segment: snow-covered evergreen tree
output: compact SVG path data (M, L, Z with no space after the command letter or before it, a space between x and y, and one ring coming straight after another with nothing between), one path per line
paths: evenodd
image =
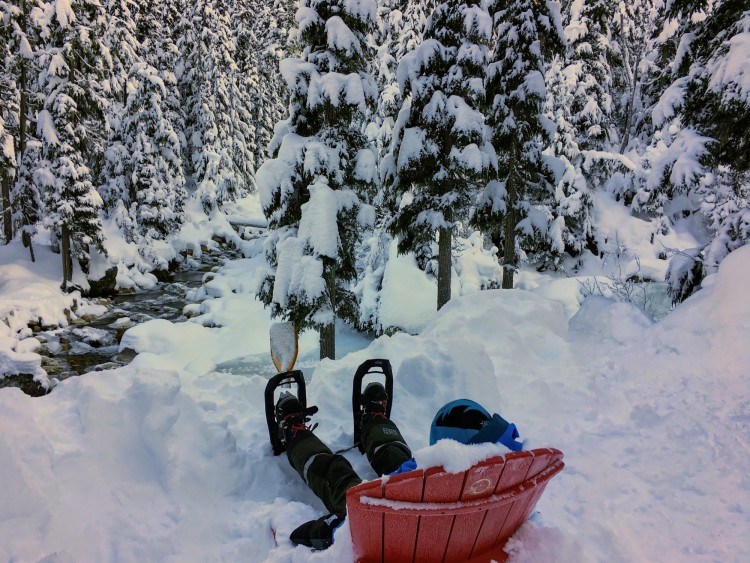
M0 208L2 211L3 235L7 244L13 237L11 199L10 192L15 173L15 153L13 150L13 139L10 134L5 131L5 121L0 113L0 183L1 193ZM0 79L0 88L3 82Z
M259 291L260 298L271 307L273 315L291 320L298 326L314 326L320 329L321 357L335 357L335 318L353 316L349 285L355 277L355 250L363 224L372 224L373 210L367 203L372 196L376 175L376 154L364 135L365 118L376 102L377 88L367 69L366 34L372 30L376 19L376 3L371 0L303 0L297 13L297 38L301 57L282 60L281 69L291 96L288 120L278 124L272 147L273 158L265 162L258 173L262 204L271 229L266 248L266 256L271 269Z
M183 207L186 196L179 139L162 109L167 90L164 81L157 70L146 63L136 63L131 70L129 79L134 88L128 95L124 121L128 150L130 155L129 178L130 200L134 206L134 216L141 235L147 239L162 239L174 232L180 227L184 219Z
M504 267L503 288L512 288L515 270L525 251L546 243L549 219L547 211L534 205L547 203L554 192L553 175L542 156L542 150L550 143L554 128L544 114L547 94L545 79L546 68L555 52L561 53L563 43L560 14L551 10L556 4L524 0L508 3L498 0L489 5L495 21L492 60L488 70L487 91L492 139L498 158L498 177L489 182L480 197L473 220L475 225L493 236L493 240L501 251Z
M246 128L240 132L241 139L252 153L252 167L253 171L262 164L264 150L259 144L258 134L261 122L265 121L264 116L267 107L275 105L270 101L265 101L261 96L261 69L263 62L263 49L256 37L251 22L258 18L258 14L251 10L255 7L238 2L237 10L234 14L232 19L234 40L236 45L235 55L239 87L241 98L236 105L242 114L242 122L247 124ZM267 137L264 142L269 142Z
M399 65L399 81L403 91L411 94L411 103L404 106L403 130L395 143L394 152L398 179L394 186L403 196L390 229L398 235L399 252L415 252L423 267L432 257L432 244L438 232L438 309L450 300L452 263L451 244L453 231L459 223L467 220L473 197L494 164L494 152L487 139L484 116L481 109L485 94L484 75L492 26L491 18L480 2L470 0L456 4L446 2L438 5L430 18L424 41L412 52L404 56Z
M254 169L258 169L268 156L268 146L272 138L275 124L282 120L286 114L288 97L285 84L279 72L279 61L286 57L286 45L288 32L294 24L294 14L293 3L288 0L254 0L250 3L239 0L233 20L234 29L237 45L237 62L241 89L247 98L246 107L250 108L251 113L246 121L251 127L247 133L253 136L247 140L248 146L252 147L254 158Z
M43 168L37 174L45 184L44 198L47 211L45 222L60 241L63 265L63 288L72 278L74 257L86 270L91 245L104 252L102 224L99 213L103 201L93 186L91 162L95 140L102 138L106 129L106 111L107 103L101 84L108 74L109 54L101 42L106 21L104 10L97 0L82 0L73 3L61 0L46 7L45 14L48 22L47 41L40 59L42 88L45 95L44 109L39 113L37 126L43 133Z
M11 198L10 192L16 169L15 140L10 129L14 123L18 122L19 106L19 92L14 74L11 68L12 53L11 48L14 38L14 24L21 10L4 1L0 1L0 209L2 213L0 219L3 225L3 234L6 244L13 238Z
M620 2L611 25L616 47L617 64L612 67L615 117L620 139L620 154L626 154L633 139L636 151L644 144L645 136L651 133L649 116L649 112L660 95L668 85L663 79L672 63L673 51L668 59L657 60L659 56L659 46L671 41L672 37L663 33L665 20L664 9L665 0L632 0L628 2Z
M122 15L119 27L110 21L109 39L121 72L128 66L125 78L114 79L113 85L123 85L122 98L115 96L110 142L105 155L104 184L107 206L121 228L127 241L137 243L140 253L157 268L166 269L167 265L163 257L153 251L152 241L163 239L178 229L184 220L185 182L180 132L181 116L176 78L172 70L178 55L169 31L164 28L160 4L153 1L143 3L140 7L131 6L127 0L119 0L109 8L120 6L118 13L128 12L127 23Z
M364 234L362 244L358 252L358 279L353 290L359 307L357 325L362 329L380 331L377 316L379 294L391 244L393 238L388 229L396 209L396 196L391 188L395 172L395 162L391 153L395 121L404 101L397 79L397 71L399 50L403 48L402 39L406 24L404 13L410 3L406 0L379 0L377 25L370 37L372 57L370 61L371 72L378 86L378 96L376 108L367 127L368 138L375 144L379 166L378 191L373 201L376 215L374 228Z
M103 199L105 209L112 209L129 201L128 193L129 185L127 162L131 156L125 138L123 118L125 114L125 106L128 93L128 77L132 66L142 60L140 44L136 36L136 23L140 10L139 4L131 0L107 0L105 4L107 24L102 41L109 52L112 64L112 71L105 83L107 96L109 101L109 135L105 150L98 190Z
M573 97L578 75L574 65L567 65L561 56L555 56L546 74L547 92L546 108L549 119L556 125L551 146L546 150L545 159L555 171L555 190L547 202L548 223L546 240L547 244L538 245L531 259L544 268L550 267L555 268L564 267L565 256L579 256L585 247L591 247L594 239L592 213L592 190L583 172L584 159L578 144L578 133L572 122Z
M750 9L745 1L739 0L716 0L707 18L690 25L694 35L690 44L688 81L683 110L686 125L695 128L713 139L709 147L709 159L706 163L711 166L726 165L741 173L750 169L750 139L746 133L750 128L750 89L748 51L750 44ZM674 0L672 7L674 13L694 13L703 6L704 2L695 0Z
M728 253L750 241L750 141L748 134L750 127L750 9L742 0L717 0L707 18L695 24L690 54L690 64L682 113L686 127L693 128L709 138L702 161L711 173L697 187L702 212L706 217L715 238L706 250L705 265L712 272ZM691 13L702 7L702 3L691 0L676 0L671 7L675 13L686 12Z
M658 219L658 227L665 231L682 218L697 213L703 216L713 238L695 258L703 263L704 274L713 271L727 254L750 240L750 177L750 147L745 132L750 126L750 85L746 79L750 72L747 54L750 47L750 12L742 1L729 0L705 3L691 0L675 0L669 3L669 35L660 40L660 48L654 61L655 70L649 94L658 98L650 113L654 129L643 159L644 175L637 184L632 205ZM670 279L673 295L685 298L695 286L689 276L675 274ZM686 272L684 255L678 253L673 260L679 263L669 270L680 273ZM686 282L682 286L674 280Z
M141 60L140 45L136 37L136 21L139 16L139 4L133 0L105 0L107 25L102 42L109 51L112 63L112 69L109 79L109 86L111 97L119 103L110 105L114 108L112 115L116 118L121 112L127 96L127 81L132 65Z
M24 0L14 5L0 0L3 28L7 40L5 44L8 50L2 61L8 87L0 87L0 99L6 93L13 102L6 107L6 114L13 117L6 121L6 131L12 138L16 161L13 165L15 169L15 181L11 182L9 199L12 212L12 226L15 233L21 232L22 241L30 250L32 261L34 256L31 240L42 212L41 198L38 185L32 177L40 158L40 153L34 118L43 101L39 93L38 68L36 64L36 55L42 44L41 30L32 14L40 12L38 0Z
M614 17L618 2L614 0L585 0L566 29L566 36L570 44L570 66L566 70L567 76L573 78L571 108L572 125L576 128L579 147L583 150L606 150L617 141L617 130L613 127L612 72L610 64L613 54L611 25Z
M180 75L181 92L187 112L186 125L187 150L196 191L195 195L208 213L241 196L254 188L252 147L248 146L241 134L250 126L241 120L246 116L240 109L243 96L240 91L235 60L235 47L231 33L231 15L228 0L197 0L189 9L189 26L185 35L181 37L180 49L184 58L184 69Z
M396 58L398 62L408 53L416 49L422 42L427 28L429 16L433 13L436 6L440 0L406 0L403 6L403 26L400 34L396 52Z
M11 200L13 204L13 221L16 231L20 231L24 245L30 248L32 262L34 258L34 254L31 246L32 236L36 233L38 224L42 220L44 213L44 206L41 188L42 182L35 178L35 173L39 171L37 167L42 160L42 144L36 137L28 137L24 145L24 149L20 156L17 177L11 191Z
M174 178L177 184L184 185L185 167L185 150L186 146L184 110L179 88L176 72L180 59L180 53L174 38L177 32L170 25L180 30L180 26L174 23L179 17L178 9L182 4L182 0L170 0L166 3L161 0L146 0L142 5L140 16L137 21L136 35L141 45L144 60L158 71L164 90L161 99L161 108L163 119L167 121L179 139L183 165L180 174L181 178Z
M396 75L398 61L396 57L400 42L400 36L403 31L404 21L401 8L407 3L403 0L379 0L378 5L377 27L372 36L374 55L371 60L372 74L378 85L379 96L372 125L373 130L370 135L375 136L378 150L378 159L380 162L390 147L392 131L396 116L401 106L402 98Z

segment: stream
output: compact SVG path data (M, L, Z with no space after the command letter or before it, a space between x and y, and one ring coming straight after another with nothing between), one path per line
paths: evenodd
M206 274L219 269L227 257L225 253L214 255L204 254L199 268L180 270L169 274L164 281L160 281L154 288L135 292L123 292L111 297L91 300L107 307L106 313L89 321L76 319L67 327L35 331L34 336L42 345L36 352L42 356L42 367L51 379L64 380L70 377L93 371L100 371L126 365L132 360L135 354L132 350L119 351L119 344L125 331L134 326L157 318L175 322L186 320L183 310L186 304L186 292L202 285ZM29 376L10 376L0 381L1 386L18 386L26 393L35 397L48 393Z

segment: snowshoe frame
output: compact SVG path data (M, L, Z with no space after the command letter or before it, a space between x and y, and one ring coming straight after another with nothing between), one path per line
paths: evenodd
M385 359L370 359L361 364L354 375L352 393L353 435L354 445L358 447L360 453L364 453L364 447L361 441L360 430L360 426L363 410L361 402L362 394L362 381L365 376L374 374L383 376L384 380L384 385L388 398L386 406L386 416L390 417L393 399L393 378L391 366L389 360Z
M265 390L265 411L270 440L274 455L279 455L284 452L286 448L281 439L278 426L275 415L275 406L274 393L277 388L283 385L287 385L296 384L297 388L296 396L304 408L307 408L305 381L301 370L295 370L287 372L280 373L272 377L267 383Z

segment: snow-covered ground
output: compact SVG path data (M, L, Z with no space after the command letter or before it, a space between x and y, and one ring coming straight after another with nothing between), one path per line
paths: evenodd
M472 398L517 424L528 447L554 446L565 453L566 470L551 482L536 509L541 513L509 542L513 562L739 561L750 561L750 287L750 246L732 253L698 293L656 324L631 305L591 295L579 308L580 285L574 279L547 283L527 277L524 290L479 292L453 299L440 313L428 313L422 298L408 299L408 264L399 263L399 283L385 288L394 313L422 319L418 336L401 333L372 341L343 329L339 335L339 360L317 362L317 336L302 334L300 362L308 381L308 401L319 406L317 434L335 449L351 446L350 399L353 370L367 357L389 358L395 371L395 400L392 416L423 464L472 454L459 448L427 449L429 424L437 409L452 398ZM300 523L323 514L324 508L282 457L272 456L263 413L263 389L273 368L268 352L269 315L251 294L260 258L230 261L206 287L196 292L190 323L151 321L128 330L121 344L140 353L130 366L64 380L46 397L32 399L14 388L0 389L0 561L60 563L107 561L351 561L348 527L339 530L333 549L317 553L289 544L287 535ZM2 303L24 289L4 266L0 284ZM375 475L355 449L345 454L364 479ZM0 338L15 339L10 328Z

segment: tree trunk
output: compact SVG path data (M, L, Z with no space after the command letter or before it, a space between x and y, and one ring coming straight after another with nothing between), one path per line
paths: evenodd
M332 323L321 327L319 331L320 357L321 360L325 358L335 359L335 330L336 308L336 269L334 263L329 265L324 265L324 278L325 280L332 313Z
M503 268L503 272L502 289L513 289L513 284L514 274L517 267L517 258L515 245L516 227L518 220L518 214L516 209L517 201L517 190L512 176L510 176L506 185L507 193L507 208L503 223L504 237Z
M31 235L27 230L23 229L22 232L22 243L25 248L29 248L30 254L30 258L33 264L35 261L35 257L33 249L33 243Z
M10 170L3 167L0 170L2 189L2 206L3 210L2 215L4 230L4 234L6 245L13 239L11 202L10 197Z
M633 72L631 92L626 111L626 117L622 137L622 142L620 148L620 154L623 154L629 142L630 130L632 126L632 120L634 108L634 100L636 93L638 82L639 63L640 59L638 56Z
M28 108L27 81L27 71L26 67L27 63L24 61L21 66L20 72L19 87L20 92L19 123L18 149L17 156L19 169L26 147L27 131L28 116L27 118Z
M61 235L61 250L63 273L63 282L62 287L64 291L67 287L67 283L72 280L73 267L71 249L71 244L69 228L65 225L63 225Z
M439 228L438 265L438 279L437 302L437 310L440 310L451 298L451 284L452 262L451 250L452 242L452 228Z

